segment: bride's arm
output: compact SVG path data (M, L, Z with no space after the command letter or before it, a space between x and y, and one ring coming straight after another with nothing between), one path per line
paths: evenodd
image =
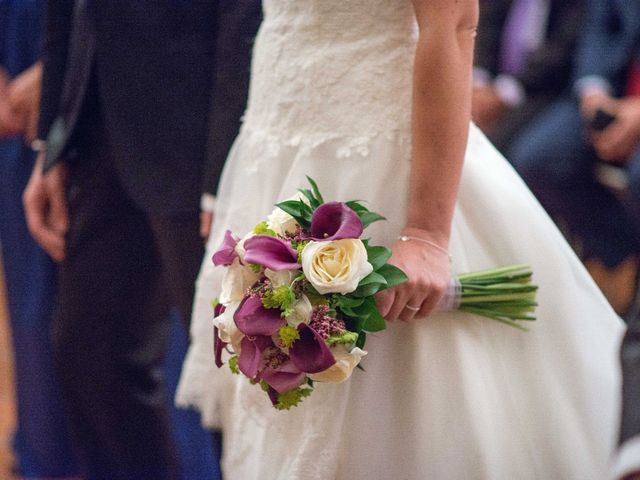
M378 300L381 311L389 320L399 319L410 320L415 315L422 317L430 313L444 291L449 279L449 259L445 252L448 246L451 224L468 134L471 105L471 77L474 41L478 15L478 0L413 0L420 31L414 66L412 120L412 163L406 228L402 233L415 239L397 242L392 246L393 254L392 261L409 275L409 282L383 293ZM421 310L408 309L407 305Z

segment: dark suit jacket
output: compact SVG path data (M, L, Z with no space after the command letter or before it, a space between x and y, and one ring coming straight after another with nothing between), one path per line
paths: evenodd
M580 39L576 63L575 76L576 80L590 75L602 77L607 80L612 86L616 95L621 95L625 85L629 66L633 58L640 54L640 2L625 0L590 0L583 34Z
M259 22L261 9L259 1L183 0L48 0L45 17L44 72L39 136L48 140L47 168L63 158L73 161L83 161L78 151L87 138L86 125L100 124L122 183L131 197L142 208L152 213L169 214L197 210L201 193L211 118L217 149L207 157L211 165L206 170L215 177L207 182L208 189L214 192L222 162L237 132L240 112L244 111L252 39ZM224 101L211 95L221 81L226 81ZM216 67L229 73L223 76L216 75Z
M576 38L581 25L584 0L551 0L549 18L546 33L546 37L539 48L528 56L522 72L517 78L529 96L542 94L551 96L556 95L569 85L572 69L572 58L575 51ZM475 65L494 75L499 74L500 54L500 46L508 14L515 0L480 0L480 17L475 55Z

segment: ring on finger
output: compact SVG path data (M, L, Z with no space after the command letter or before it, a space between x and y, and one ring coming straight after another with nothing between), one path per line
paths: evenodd
M408 304L404 307L407 309L416 312L420 310L420 306L415 307L417 306L408 305Z

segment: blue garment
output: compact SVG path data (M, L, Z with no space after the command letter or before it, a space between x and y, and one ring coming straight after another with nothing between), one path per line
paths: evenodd
M14 446L22 475L26 477L66 477L77 472L65 423L60 394L53 369L50 333L55 287L55 265L32 239L27 230L21 202L21 195L33 167L34 155L19 139L0 141L0 238L7 288L14 352L18 418ZM0 0L0 63L13 78L38 60L41 5L39 0Z

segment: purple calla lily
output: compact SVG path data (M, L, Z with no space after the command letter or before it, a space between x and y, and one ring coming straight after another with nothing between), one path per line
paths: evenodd
M362 222L355 211L354 211L344 203L338 202L329 202L319 206L315 211L312 218L310 231L312 239L323 241L337 240L351 238L359 238L363 231L363 226Z
M274 406L278 403L279 399L279 395L278 393L273 387L269 386L267 392L267 394L271 402Z
M219 266L222 265L227 266L232 264L234 260L238 256L235 250L238 240L234 238L231 231L227 230L225 233L223 241L221 245L218 249L213 255L212 260L215 266Z
M222 352L227 344L219 338L218 332L218 328L214 326L214 345L215 361L215 365L219 368L223 366L222 357Z
M222 358L222 352L227 344L220 339L218 333L218 328L214 326L214 342L215 364L219 368L223 365ZM227 309L222 303L218 303L214 308L214 317L217 317L223 313Z
M291 360L290 359L275 369L270 367L265 368L260 375L261 379L265 381L269 386L273 388L279 393L283 393L298 387L304 383L306 375L295 366Z
M244 257L244 262L261 265L274 271L299 269L302 266L298 262L298 252L294 249L286 242L278 238L267 235L256 235L245 241L244 246L246 253Z
M314 330L304 323L297 327L301 338L294 342L289 351L289 355L295 366L303 372L308 373L317 373L325 370L334 365L336 361L322 337Z
M261 298L256 296L247 296L242 301L234 313L234 320L239 330L244 334L250 336L264 335L269 336L277 332L279 328L285 324L286 320L282 318L280 309L268 309L263 306Z
M251 379L255 379L262 361L262 352L268 347L273 344L271 337L265 336L257 336L255 337L244 337L241 342L241 351L238 358L238 367L241 372Z

